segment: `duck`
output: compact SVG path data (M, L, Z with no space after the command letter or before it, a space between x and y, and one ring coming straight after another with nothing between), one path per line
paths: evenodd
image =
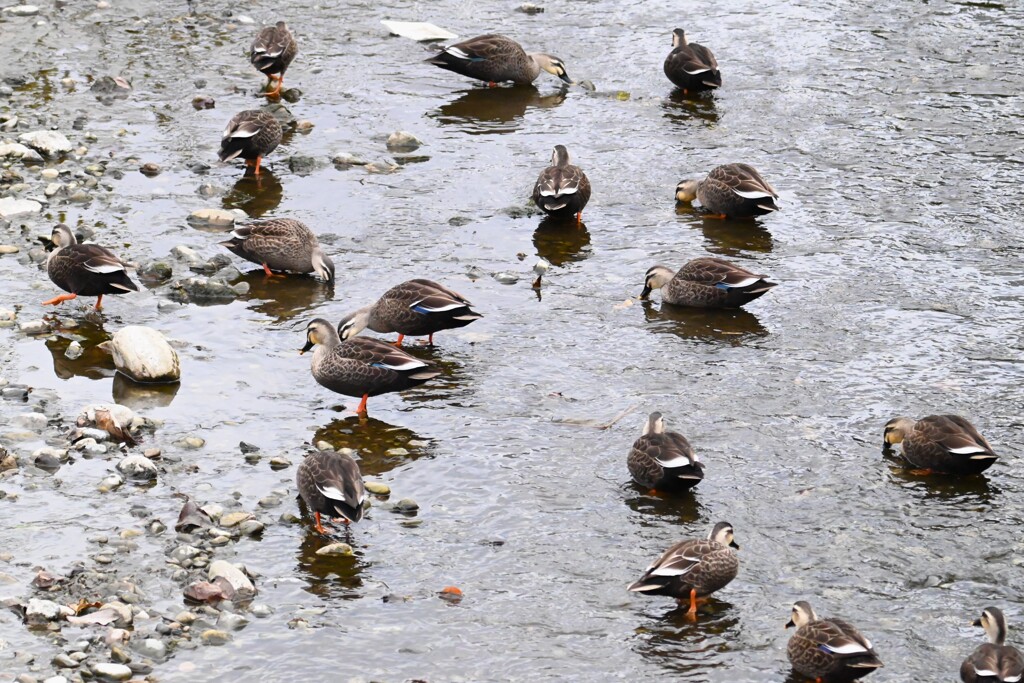
M555 146L551 161L551 165L542 171L536 182L532 197L537 207L549 215L561 217L575 215L578 225L583 210L589 200L591 193L591 185L585 173L577 166L571 164L567 148L560 144Z
M853 681L869 674L884 665L873 650L871 642L849 623L838 618L820 619L807 601L799 601L793 605L790 619L785 628L797 627L787 646L787 653L794 670L821 683L837 681Z
M345 316L336 327L341 341L349 340L367 327L378 333L399 333L395 346L401 346L405 336L428 336L428 343L433 345L433 336L439 331L464 327L484 316L473 310L471 302L460 294L436 282L427 279L417 278L397 285L389 289L375 302Z
M316 346L311 365L311 372L317 383L334 392L353 397L362 397L356 410L357 414L367 414L367 398L390 392L402 391L419 385L442 374L431 363L417 359L399 348L380 340L364 337L355 337L342 342L335 327L320 317L307 324L306 343L299 353L304 353Z
M641 437L634 442L627 459L628 469L634 481L641 486L658 491L679 492L692 488L702 480L704 475L704 466L694 453L690 444L684 436L676 432L666 430L664 418L660 412L652 412L645 423Z
M763 295L778 284L765 280L767 276L756 274L742 267L722 259L713 257L701 257L688 262L676 273L664 265L655 265L646 271L644 287L640 295L640 299L647 299L653 289L661 289L662 301L673 305L708 308L739 308Z
M567 84L573 84L561 59L546 53L526 53L519 43L503 35L487 34L447 46L426 61L441 68L472 78L486 82L493 87L499 83L510 81L518 85L529 85L537 78L542 70L554 75Z
M230 120L222 135L219 157L222 162L240 157L246 160L246 167L254 165L254 174L259 177L262 158L270 154L282 141L282 127L276 118L270 113L260 110L245 110L234 115Z
M307 455L296 471L296 481L300 496L314 513L315 527L318 532L327 535L321 521L321 515L341 518L346 526L359 522L362 518L366 495L359 466L349 454L339 452L318 450Z
M884 429L883 452L888 453L894 444L902 444L902 459L920 473L941 473L967 475L978 474L989 468L999 458L987 441L969 421L957 415L930 415L916 421L907 417L895 417L887 422Z
M708 218L750 218L768 214L780 210L777 192L762 176L756 169L746 163L731 163L716 167L702 180L683 180L677 186L675 195L677 202L691 202L695 199L699 200Z
M669 80L682 90L684 94L717 89L722 85L721 76L716 59L711 51L702 45L688 42L684 30L676 27L672 34L673 49L666 58L664 64L664 71Z
M130 291L139 291L138 285L129 278L125 264L109 249L95 244L79 244L74 234L66 224L58 224L52 230L50 240L57 246L48 256L46 264L48 276L55 285L67 292L43 302L43 305L54 305L83 296L96 296L95 310L101 310L103 296L107 294L123 294Z
M675 598L680 605L689 603L688 615L695 619L697 612L698 598L704 598L726 586L737 576L739 565L737 553L739 546L734 539L734 531L731 524L725 521L716 523L706 539L684 540L672 546L650 565L640 579L629 585L626 590L651 595L662 595Z
M315 234L303 223L297 220L281 218L263 221L236 227L230 235L230 239L219 243L237 256L262 266L268 277L275 276L274 270L301 273L315 273L327 283L334 282L335 268L333 262L323 251Z
M980 617L971 624L983 627L991 642L980 645L962 664L960 670L960 679L965 683L1012 683L1021 681L1024 676L1024 658L1017 648L1005 644L1007 629L1006 619L1001 610L995 607L986 607Z
M298 53L298 46L293 34L289 29L285 21L278 21L275 25L262 28L252 42L249 56L251 64L268 78L266 96L278 96L282 89L284 74ZM269 90L270 85L276 80L276 86L273 90Z

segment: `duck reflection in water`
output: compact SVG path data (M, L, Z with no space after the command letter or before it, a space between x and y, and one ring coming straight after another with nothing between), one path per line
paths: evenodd
M568 263L582 261L589 257L591 253L590 245L591 237L584 222L577 223L573 218L560 218L546 215L539 223L533 234L533 243L538 255L558 268Z
M541 109L553 108L561 104L566 98L566 90L561 90L553 94L543 95L533 86L513 86L509 87L477 87L462 92L459 97L427 115L442 124L457 126L469 134L511 133L519 129L528 110L532 108Z
M336 419L315 431L312 444L326 442L336 449L351 448L359 454L359 466L364 478L378 477L396 468L423 457L434 457L434 444L408 428L392 425L371 417L352 416Z
M672 334L681 338L711 343L725 342L735 346L740 345L755 338L767 336L769 333L754 314L744 309L707 309L679 306L663 303L658 307L650 301L640 301L649 330L658 333Z
M372 565L363 559L363 551L353 546L353 555L316 555L318 550L337 541L323 536L311 525L297 525L293 528L301 529L301 540L296 553L296 575L307 582L303 589L311 594L324 599L356 599L364 597L362 591L363 583L362 572ZM303 517L312 516L300 497L296 496L299 515Z
M231 282L232 286L244 281L249 287L248 292L240 298L249 302L249 309L274 318L276 323L291 320L300 314L308 313L321 304L333 298L333 282L326 284L314 275L290 275L286 277L267 277L262 268L246 272Z
M681 680L706 681L708 669L726 668L730 666L728 648L728 643L740 642L743 637L740 620L729 602L715 598L711 598L701 606L701 620L697 622L687 618L686 608L677 606L666 612L661 617L640 625L637 630L640 634L634 648L640 655Z
M696 225L702 230L709 252L728 257L743 255L748 252L770 253L774 247L771 233L759 222L747 220L738 220L711 218L703 215L701 211L686 203L676 203L676 216L689 218L688 223Z
M265 167L259 176L249 174L242 176L222 199L222 207L228 210L241 209L251 218L259 218L270 212L274 211L281 203L283 196L283 185L277 176Z
M697 522L706 516L707 510L700 504L696 489L684 493L672 495L651 494L649 489L631 481L623 487L623 499L628 508L645 520L649 520L653 515L666 521L683 525Z
M711 91L686 94L681 89L675 89L663 103L664 116L675 124L690 125L695 118L710 127L718 124L718 115L715 99Z

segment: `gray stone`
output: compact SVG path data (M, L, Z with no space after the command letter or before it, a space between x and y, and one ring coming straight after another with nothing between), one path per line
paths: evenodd
M119 462L116 467L127 479L144 480L152 480L157 478L158 474L158 470L151 460L141 455L130 455Z
M33 598L29 600L26 610L25 617L26 623L30 626L40 626L56 620L66 613L70 613L70 610L53 601Z
M45 428L48 420L45 414L34 412L29 412L13 416L10 421L12 425L37 431L40 431Z
M57 668L77 668L80 664L68 655L69 654L61 653L53 657L52 664Z
M135 644L134 649L137 653L145 657L157 660L163 660L167 654L167 647L162 641L156 638L147 638L142 641Z
M55 157L68 152L72 151L73 147L71 143L64 134L57 131L41 130L23 134L19 136L19 141L49 157Z
M317 550L315 554L319 556L353 556L353 548L347 543L338 542L323 547Z
M217 628L225 631L238 631L243 629L248 625L249 621L242 616L234 613L225 611L221 613L217 620L216 625Z
M84 349L80 343L76 340L73 340L68 346L64 355L70 360L75 360L81 357L84 353Z
M183 302L190 301L204 303L227 302L235 300L239 295L239 291L235 288L218 279L197 276L184 279L173 283L170 295L176 300Z
M17 215L36 213L40 212L42 208L42 204L36 201L27 199L17 199L13 197L5 197L0 200L0 218L6 218Z
M237 216L232 212L227 210L214 208L203 208L191 212L187 219L190 224L197 225L204 225L218 227L228 227L234 225Z
M212 582L219 578L226 580L236 592L240 598L252 597L256 592L255 586L242 570L227 561L221 560L216 560L210 564L207 572L209 581Z
M50 333L50 328L49 323L44 320L32 320L20 323L19 328L22 333L30 335L40 335Z
M411 133L404 131L397 131L390 134L387 139L387 149L394 152L410 152L416 150L423 144L421 140Z
M102 679L117 681L122 681L129 680L133 674L131 668L124 664L106 662L93 664L91 668L93 674Z
M232 639L231 635L224 631L213 629L208 629L201 634L201 639L204 645L217 646L224 645Z
M0 144L0 157L12 157L20 159L33 154L33 150L25 145L18 143L6 143L4 144Z
M146 326L128 326L119 330L113 335L110 347L115 367L121 372L135 381L145 383L166 383L175 382L180 379L180 362L177 354L160 332Z
M93 93L102 98L120 98L127 97L132 88L130 82L121 77L102 76L94 81L90 89Z
M2 11L5 13L15 16L32 16L38 14L40 10L36 5L25 5L18 5L9 7L5 7Z
M153 261L139 268L137 272L141 278L156 282L164 281L170 279L173 275L173 268L165 262L161 261Z
M319 165L319 160L315 157L304 155L293 155L288 160L289 169L298 175L307 175L316 170Z
M332 163L336 166L345 166L343 167L358 165L362 166L367 164L368 162L352 154L346 153L342 153L335 155L332 159Z

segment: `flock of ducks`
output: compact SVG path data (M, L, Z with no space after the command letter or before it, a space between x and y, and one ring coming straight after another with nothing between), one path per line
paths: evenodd
M316 382L333 392L362 399L355 411L364 415L368 397L409 389L439 376L439 369L402 349L405 336L433 338L440 331L462 327L482 317L462 295L428 279L413 279L390 288L378 300L345 316L337 326L320 317L309 322L302 353L313 349L311 372ZM736 578L739 566L732 524L719 521L706 538L685 540L667 549L627 590L653 596L669 596L688 606L687 617L697 619L698 603ZM998 457L978 430L965 419L954 415L931 415L918 420L898 416L884 425L884 452L901 443L903 461L917 472L972 476L990 467ZM869 640L844 619L819 617L807 601L794 603L787 627L797 628L786 649L794 670L818 682L857 680L883 665ZM664 304L709 308L739 308L777 286L763 276L719 258L697 258L675 271L657 264L646 272L641 299L660 289ZM282 272L311 273L332 284L336 269L310 229L295 219L273 219L238 227L222 245L238 256L262 266L269 278ZM545 53L528 53L514 40L490 33L449 46L427 61L432 65L489 83L531 84L543 70L572 85L563 60ZM104 295L138 291L121 259L100 245L79 244L68 226L57 225L50 236L55 246L45 265L50 279L66 293L42 303L55 305L80 296L95 296L98 311ZM666 429L662 414L652 412L626 458L629 472L638 485L669 495L687 491L703 480L705 468L684 436ZM358 463L344 453L317 451L307 456L297 470L297 486L321 533L327 533L320 517L337 518L347 524L361 520L366 496ZM778 211L778 193L752 166L738 163L716 167L702 180L683 180L675 190L679 202L698 200L709 217L750 218ZM963 663L959 674L966 683L1022 681L1024 662L1018 650L1005 644L1007 621L998 607L988 607L974 624L983 627L991 642L978 647ZM566 146L556 145L550 166L540 174L533 191L533 201L546 214L579 220L592 191L585 172L571 164ZM261 160L279 145L283 129L275 117L259 109L236 113L223 133L219 157L224 161L240 158L259 176ZM708 48L688 41L681 28L672 32L673 48L663 64L667 78L687 94L718 88L722 82L716 59ZM266 96L279 96L286 71L298 52L297 43L284 21L261 30L251 45L250 62L268 78ZM396 343L356 335L366 329L385 334L398 333Z

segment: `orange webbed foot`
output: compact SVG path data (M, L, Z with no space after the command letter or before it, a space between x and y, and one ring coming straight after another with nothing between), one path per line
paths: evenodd
M65 301L73 300L73 299L77 298L77 294L71 293L65 293L67 294L62 294L55 297L46 301L42 302L42 305L57 305Z

